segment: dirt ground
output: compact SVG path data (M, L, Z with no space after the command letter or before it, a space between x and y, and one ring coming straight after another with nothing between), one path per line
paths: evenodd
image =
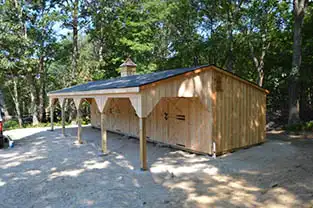
M135 139L131 139L115 134L109 134L108 145L110 152L107 156L99 155L100 143L100 130L84 127L83 132L84 145L74 145L76 128L72 127L67 129L67 136L63 138L59 128L52 132L44 128L14 130L6 133L16 140L14 149L0 149L0 208L20 207L24 208L63 207L157 207L260 207L313 207L313 139L293 138L287 136L282 132L268 132L268 139L265 144L242 150L213 159L207 156L201 156L148 143L148 161L150 170L145 172L139 171L139 142Z

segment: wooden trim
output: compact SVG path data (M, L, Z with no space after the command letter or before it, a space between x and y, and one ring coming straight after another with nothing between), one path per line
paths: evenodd
M97 106L100 113L101 113L103 112L107 102L108 98L109 97L103 96L97 96L93 99L95 99L96 103Z
M138 96L129 97L129 99L131 103L131 104L135 110L138 117L142 117L143 116L142 107L142 99L141 95L136 95Z
M56 98L59 100L60 107L62 108L64 106L65 102L65 99L67 98L61 97Z
M159 84L162 83L162 84L166 82L169 82L173 80L178 79L182 77L190 77L194 75L199 73L199 70L204 71L202 70L207 70L210 68L206 67L201 68L203 69L197 69L193 71L191 71L178 75L164 79L151 83L149 83L145 85L140 86L140 91L141 91L148 88L154 87Z
M74 103L77 110L79 110L79 109L81 102L82 98L73 98Z
M49 103L50 107L56 104L56 103L58 99L53 97L50 97L49 99Z
M86 95L91 95L108 94L115 94L132 93L138 93L139 91L139 87L132 87L130 88L125 88L107 89L101 90L83 91L74 92L62 93L52 93L54 92L48 93L49 98L50 97L71 96L82 96L86 97Z

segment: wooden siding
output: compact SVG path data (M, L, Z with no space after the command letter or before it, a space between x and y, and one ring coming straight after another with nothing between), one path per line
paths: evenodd
M173 145L178 145L194 151L211 154L211 147L212 141L210 137L209 137L211 130L208 119L211 115L201 103L199 98L163 98L154 108L147 118L146 123L147 130L146 135L151 140L165 143ZM107 129L112 131L125 133L131 136L139 137L139 120L128 98L110 98L105 110L105 124ZM91 122L93 126L100 127L100 114L94 100L91 102Z
M245 147L264 142L265 138L265 127L266 119L265 121L266 105L266 93L252 86L224 74L214 71L213 76L213 113L213 138L216 143L217 153L221 154L241 147Z
M177 145L195 151L211 154L211 149L212 139L210 136L211 128L209 124L209 118L211 115L201 103L199 98L162 98L147 118L147 135L149 139L173 145Z
M206 70L211 68L207 68L200 71L195 71L140 87L140 94L129 97L136 100L130 102L129 98L109 98L105 110L105 125L108 130L122 132L132 136L139 137L139 119L132 105L140 102L140 106L135 106L142 117L146 118L146 134L149 139L174 145L178 145L194 151L212 154L212 142L216 141L216 152L220 154L242 147L246 147L263 142L265 138L266 91L248 82L228 73L217 70ZM91 122L93 126L100 127L100 114L94 100L91 105Z
M201 70L191 72L171 78L147 85L140 87L141 99L142 99L143 107L142 111L144 116L148 116L151 111L161 98L168 97L198 97L203 104L210 113L212 110L212 88L212 72L211 68L208 67ZM211 119L213 118L208 118L212 123Z
M104 111L105 117L105 125L106 129L117 132L125 133L130 135L137 136L139 135L139 121L134 109L131 104L129 98L109 98ZM94 100L92 101L91 108L91 125L99 128L101 124L101 116L99 111Z

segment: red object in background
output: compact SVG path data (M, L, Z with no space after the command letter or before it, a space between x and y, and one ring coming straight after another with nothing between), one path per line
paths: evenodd
M0 123L0 133L3 129L3 124L1 120Z

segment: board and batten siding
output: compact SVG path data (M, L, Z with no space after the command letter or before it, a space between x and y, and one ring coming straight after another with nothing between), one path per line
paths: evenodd
M147 136L150 140L165 143L182 147L198 152L201 152L211 154L211 146L212 140L207 136L210 135L209 120L207 119L210 115L198 98L162 98L149 115L146 120L146 124ZM105 124L107 129L114 132L118 132L137 137L139 136L139 119L128 98L110 98L105 109ZM91 125L100 128L101 117L97 107L93 100L91 103Z
M212 89L212 70L205 70L202 72L190 72L155 83L143 86L140 90L143 107L142 111L146 118L147 137L151 140L179 146L198 152L212 154L212 124L213 120L212 111L212 101L211 97ZM138 118L128 98L109 98L108 102L105 109L105 124L108 130L125 133L129 135L138 137ZM93 126L100 127L100 114L94 101L91 103L91 122Z
M109 98L107 102L106 106L104 110L104 120L106 128L111 131L123 133L134 136L139 136L139 121L135 111L130 102L129 98ZM101 122L101 116L99 111L94 100L92 100L91 107L91 125L100 128Z
M213 92L214 96L213 103L213 137L216 143L217 154L222 154L239 148L246 147L264 142L265 138L266 110L266 95L265 91L255 86L219 72L214 70L213 77Z
M242 147L246 147L264 142L265 138L266 93L264 89L258 87L227 72L210 67L207 67L200 70L197 70L146 85L140 87L140 98L142 102L142 115L146 118L146 134L149 139L152 140L182 147L198 152L212 154L212 143L216 142L216 150L217 154L222 154ZM108 130L119 132L138 137L139 133L139 119L129 99L127 98L109 98L105 110L105 125ZM96 127L100 127L100 114L94 100L91 101L91 124Z

